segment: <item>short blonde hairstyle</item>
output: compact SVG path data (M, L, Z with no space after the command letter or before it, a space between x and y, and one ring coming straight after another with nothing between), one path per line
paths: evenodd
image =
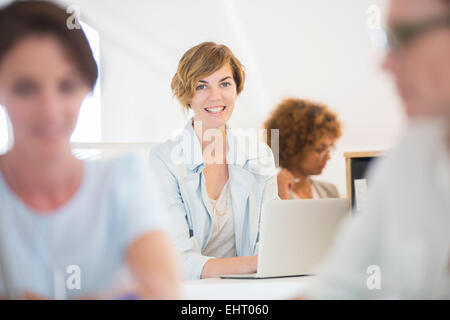
M196 87L199 80L212 74L223 67L224 65L229 64L232 70L234 80L236 84L236 92L239 96L243 89L245 80L245 74L243 66L233 53L227 46L210 42L203 42L187 51L180 60L177 71L172 80L171 84L171 88L174 95L179 101L184 108L189 109L190 102L195 93Z

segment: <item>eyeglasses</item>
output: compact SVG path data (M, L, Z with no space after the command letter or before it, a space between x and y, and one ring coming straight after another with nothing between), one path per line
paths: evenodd
M427 32L443 27L450 27L450 12L449 14L435 18L425 20L415 23L405 24L401 24L394 26L389 30L387 35L389 48L394 51L398 51L398 50L403 48L414 39L420 35Z

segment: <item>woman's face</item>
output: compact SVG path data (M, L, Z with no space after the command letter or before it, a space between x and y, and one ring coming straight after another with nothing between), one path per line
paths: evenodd
M14 147L49 156L69 146L70 137L75 127L81 104L90 89L66 54L63 47L55 37L42 35L27 37L17 43L4 57L0 65L0 103L5 107L12 124L14 136Z
M314 146L308 147L305 151L304 156L299 164L299 170L303 175L308 176L313 175L317 175L321 174L327 163L330 158L330 151L334 146L334 140L327 136L325 136L318 140Z
M232 114L236 98L237 97L236 86L233 76L231 66L227 64L214 73L200 80L196 85L196 90L194 96L191 101L190 105L195 114L194 119L196 121L201 121L203 128L219 128L224 127Z

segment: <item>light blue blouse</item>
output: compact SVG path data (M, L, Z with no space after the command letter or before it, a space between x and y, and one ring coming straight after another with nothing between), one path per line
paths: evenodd
M207 261L214 257L203 256L202 252L210 238L212 230L212 210L207 191L203 171L205 165L199 140L194 131L191 118L187 124L183 132L162 144L154 147L150 153L150 167L153 175L157 177L158 183L161 189L175 243L181 254L182 267L187 279L199 279L204 265ZM278 199L278 194L274 159L271 149L258 139L257 135L227 128L227 143L228 147L227 158L229 174L229 185L231 193L237 256L248 256L256 254L258 249L258 238L260 215L263 202L267 200Z
M50 214L42 215L31 209L11 191L0 172L0 255L2 270L9 289L8 293L17 296L26 290L50 298L62 298L61 293L69 299L104 292L112 288L115 276L124 268L124 254L127 247L141 235L156 229L165 228L164 218L159 215L161 211L156 201L156 194L151 188L147 160L140 160L132 155L113 160L86 162L82 184L75 196L65 205ZM5 284L0 276L0 296L6 296ZM80 289L76 285L78 270Z

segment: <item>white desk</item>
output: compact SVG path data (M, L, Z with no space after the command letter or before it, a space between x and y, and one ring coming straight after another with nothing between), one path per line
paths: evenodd
M301 277L296 277L269 279L226 279L214 278L201 280L187 281L182 283L181 295L182 299L193 300L244 300L248 299L253 300L288 299L302 294L314 277L312 276L305 276Z

